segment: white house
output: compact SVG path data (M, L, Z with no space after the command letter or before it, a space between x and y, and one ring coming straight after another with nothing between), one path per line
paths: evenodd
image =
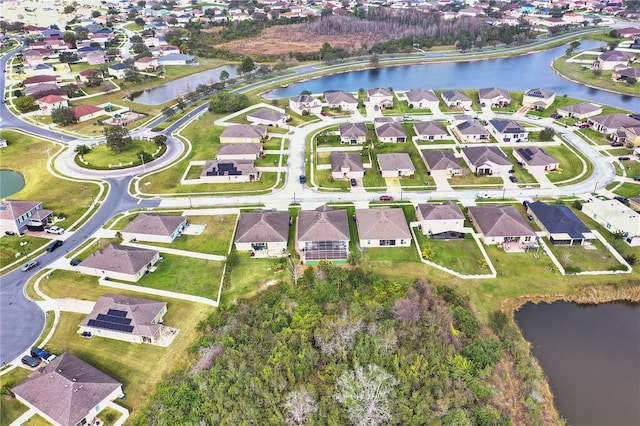
M480 206L482 207L470 206L468 210L469 217L484 243L488 245L516 242L523 247L529 246L534 248L537 244L537 235L519 212L514 206Z
M559 166L559 161L547 152L544 148L532 147L527 147L525 148L518 148L513 151L514 158L523 164L525 169L529 170L531 172L538 174L557 169Z
M442 140L450 137L446 129L442 123L435 121L421 121L414 124L414 130L416 134L415 139L419 140L430 141Z
M622 203L616 200L601 200L593 197L589 202L582 205L582 212L612 233L618 232L622 233L627 244L634 247L640 246L640 213L636 212Z
M412 177L415 173L415 168L408 153L393 153L381 154L383 153L377 155L377 160L382 177Z
M528 136L529 132L520 124L513 120L507 120L495 119L493 120L489 120L487 127L489 132L493 135L498 142L524 142L528 141Z
M322 110L322 105L320 100L311 95L303 94L290 99L289 102L289 107L292 111L301 115L306 111L306 113L316 115L320 114Z
M48 95L43 97L36 100L42 114L45 115L50 116L54 109L65 107L68 107L68 103L66 98L56 95Z
M396 208L382 207L384 208L357 209L355 213L355 217L360 243L360 247L364 248L375 247L406 247L411 245L412 237L402 208Z
M289 116L281 112L271 109L264 108L260 108L248 114L246 118L248 121L254 124L260 124L277 127L285 126Z
M78 272L85 274L100 277L132 282L136 282L151 270L158 261L160 256L158 251L115 244L110 244L104 248L95 252L81 262L78 266Z
M364 168L361 154L359 153L342 152L338 151L333 151L330 153L331 169L331 174L334 179L350 179L352 178L356 179L364 177Z
M445 91L440 94L443 100L448 107L459 107L468 110L470 110L472 106L472 101L470 97L464 93L458 90L451 91Z
M454 233L464 234L464 216L458 204L450 201L440 203L428 203L418 204L416 208L416 214L421 232L425 235L436 237L445 236Z
M482 146L466 147L462 149L462 155L467 162L472 172L478 175L494 175L507 176L512 167L511 163L504 153L496 146L488 146L484 145Z
M124 240L135 240L152 242L169 243L173 242L175 238L179 237L187 225L187 218L183 216L156 215L141 213L123 229L121 233Z
M391 90L386 88L374 88L368 90L368 97L364 101L365 104L373 106L377 106L381 109L388 108L393 108L393 94Z
M328 107L332 109L338 109L348 111L353 111L357 110L358 105L358 101L352 93L341 91L327 91L323 93L323 95Z
M408 91L405 95L408 102L409 108L422 109L428 109L433 110L439 108L439 99L432 90L417 89Z
M241 251L250 251L253 258L272 257L282 257L287 255L287 246L289 230L291 225L291 217L289 211L257 211L253 212L241 212L236 231L235 242L236 250Z
M259 180L260 174L254 164L254 160L210 160L205 163L203 170L200 176L200 181L206 183L234 183L251 182Z
M379 141L385 143L403 143L407 141L407 136L401 123L393 121L392 119L385 117L376 119L374 123L375 131Z

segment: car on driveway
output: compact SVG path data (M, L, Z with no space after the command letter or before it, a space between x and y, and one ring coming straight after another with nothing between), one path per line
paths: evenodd
M624 145L624 143L622 142L616 141L618 142L612 142L611 145L613 147L623 147Z
M34 357L30 356L26 355L28 356L24 356L21 360L22 363L28 366L33 368L37 367L40 363L39 359L38 359Z
M77 258L72 258L70 262L70 266L78 266L82 261L81 259Z
M517 178L515 176L511 175L510 177L509 175L509 180L514 183L516 183L517 182Z
M561 117L561 115L557 113L553 113L552 115L551 113L551 118L556 119L562 118Z
M630 203L628 198L621 196L615 196L612 198L626 205L628 205Z
M21 267L21 271L25 272L38 266L38 262L34 260L26 263Z
M61 240L54 240L56 241L52 241L47 247L47 251L50 252L52 252L58 248L59 247L63 245L63 241Z
M630 159L630 157L626 156L625 156L618 157L618 160L621 161L629 161Z
M306 182L306 176L304 175L300 175L299 178L299 182L303 184Z
M47 233L56 234L60 235L64 233L65 229L58 226L53 226L51 227L45 228L45 230Z
M639 175L637 176L636 176L632 179L634 179L634 181L640 182L640 175Z
M393 197L389 195L383 195L379 197L380 202L381 201L393 201Z
M350 180L350 185L353 187L357 186L357 182L356 179L352 178Z

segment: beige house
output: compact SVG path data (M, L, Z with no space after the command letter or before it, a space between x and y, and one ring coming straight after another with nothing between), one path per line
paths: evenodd
M325 205L311 211L300 210L298 217L296 231L296 246L303 263L313 265L322 260L328 260L333 262L344 263L348 258L350 237L347 214L345 210L337 210Z
M254 212L245 212L241 213L237 226L235 240L235 246L237 251L250 251L253 258L274 257L282 257L287 255L287 246L289 230L291 225L291 217L289 211L256 211Z
M563 204L548 204L540 201L536 201L527 205L527 211L531 216L533 220L545 233L545 235L553 245L582 245L592 242L596 237L569 207Z
M246 120L254 124L260 124L268 126L278 127L285 126L289 116L281 112L271 109L264 108L260 108L248 114Z
M515 242L524 247L529 246L534 248L537 244L537 235L514 206L481 206L483 207L470 206L468 210L469 217L485 244L489 245L494 244L501 244Z
M385 143L403 143L407 141L407 136L401 123L393 121L394 120L383 116L383 118L379 118L374 121L375 132L379 141Z
M200 175L200 180L205 183L231 183L252 182L260 179L260 173L254 164L254 160L211 160L206 162Z
M122 384L69 352L65 352L43 367L35 371L25 380L16 386L12 390L17 400L21 402L52 424L66 426L90 425L101 411L118 398L123 397Z
M169 243L173 242L175 238L179 237L187 225L187 218L182 216L156 215L141 213L123 229L121 233L124 240L135 240L152 242Z
M422 109L428 109L433 110L439 108L439 99L432 90L417 89L406 92L406 97L408 102L409 108Z
M68 107L67 99L61 96L55 95L48 95L43 97L36 100L36 102L38 105L41 113L44 115L50 116L54 109L65 107Z
M527 142L529 133L522 125L513 120L504 120L496 119L494 120L489 120L487 127L489 132L493 135L498 142Z
M427 150L422 152L427 168L431 176L441 176L447 178L453 176L457 176L462 175L462 168L458 159L451 150Z
M640 213L637 212L616 200L601 200L594 198L589 200L589 202L582 205L582 212L612 233L620 232L624 236L624 240L632 247L640 246Z
M160 337L162 326L167 309L167 303L160 301L127 296L116 294L104 294L97 300L91 313L80 323L78 333L90 332L94 336L107 338L134 343L157 343Z
M320 100L311 95L303 94L290 99L289 102L289 108L293 111L301 115L306 111L305 113L317 115L321 113L322 107Z
M508 90L495 87L489 88L483 88L478 90L479 96L479 100L482 105L490 107L504 107L508 106L511 102L511 98L510 94Z
M428 203L418 204L416 208L416 214L419 224L419 228L424 235L445 239L453 234L464 234L464 216L458 204L449 201L440 204L434 203Z
M472 120L465 121L453 126L452 130L460 142L467 143L490 142L490 133L477 119L470 119Z
M436 121L423 121L415 123L413 126L416 134L415 140L431 141L442 140L448 138L449 134L444 126L440 122Z
M382 177L412 177L415 173L415 168L408 153L389 153L385 154L377 154L377 160Z
M384 88L374 88L367 91L368 97L364 99L365 105L377 106L381 109L389 108L393 108L393 93L390 89Z
M611 114L609 115L600 115L591 117L587 120L591 125L592 129L604 134L614 134L619 128L632 127L640 126L640 120L637 120L625 114Z
M523 106L540 110L544 110L551 106L555 100L555 92L542 88L534 88L536 89L531 89L525 92L523 98Z
M267 128L263 126L258 126L241 124L239 125L232 125L225 128L220 136L220 143L259 143L267 139Z
M139 280L146 274L150 272L154 266L160 259L160 255L158 251L115 244L110 244L104 248L93 253L78 265L78 271L84 274L124 281L135 282Z
M406 247L411 245L412 237L403 210L399 208L395 208L383 207L384 208L361 209L356 210L356 221L361 248L378 247Z
M516 148L513 152L514 157L520 162L523 163L525 169L538 174L557 169L559 166L559 161L547 152L544 148L532 147L525 148Z
M591 103L585 103L581 103L564 106L557 109L557 113L562 117L566 117L578 119L582 120L587 118L601 114L603 110L602 106Z
M44 209L41 201L32 201L7 199L0 201L0 236L4 236L6 232L12 232L19 234L25 231L29 222L35 220L46 223L54 213L50 210Z
M346 144L362 144L366 142L368 130L364 123L347 123L345 124L341 124L339 128L341 143Z
M361 154L359 153L342 152L338 151L333 151L330 153L331 171L332 179L356 179L364 177L364 167Z
M629 67L634 60L636 56L634 53L616 50L610 50L599 55L597 60L593 63L593 69L597 69L605 71L613 70L617 67Z
M82 122L105 115L106 115L106 111L102 108L89 104L84 104L70 109L73 116L78 122Z
M135 61L133 65L139 71L155 71L158 67L158 59L153 57L144 57Z
M496 146L488 146L469 147L462 148L462 154L473 173L477 175L491 175L495 174L501 176L507 176L512 167L511 163L504 153Z
M463 92L456 90L451 91L445 91L441 93L441 97L446 105L449 107L457 107L465 109L470 110L472 106L472 101L470 97Z
M348 111L353 111L357 110L358 105L358 101L352 93L341 91L327 91L323 93L323 95L328 107L332 109L338 109Z

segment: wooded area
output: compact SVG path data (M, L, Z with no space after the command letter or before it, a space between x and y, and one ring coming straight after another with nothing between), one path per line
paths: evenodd
M134 419L135 425L202 424L352 424L373 426L383 424L413 425L436 424L461 425L552 424L557 421L544 410L541 373L516 331L502 312L491 315L492 330L477 321L465 300L447 286L434 287L422 280L410 286L392 282L358 268L349 269L322 262L317 269L307 268L296 285L279 284L253 298L219 310L198 326L202 334L195 351L200 354L200 361L188 372L176 373L159 384L156 393Z

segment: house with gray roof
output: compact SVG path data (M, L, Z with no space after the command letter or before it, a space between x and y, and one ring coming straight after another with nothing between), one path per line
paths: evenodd
M320 100L313 96L308 94L303 94L289 99L289 108L293 111L301 115L306 114L320 114L322 107Z
M42 222L47 223L53 215L52 211L43 208L41 201L16 200L12 199L0 200L0 235L5 235L5 232L13 232L19 234L24 232L27 228L28 223L33 220L37 220Z
M377 247L406 247L411 245L412 237L402 208L396 208L382 207L384 208L357 209L355 213L355 217L360 243L360 247L364 248Z
M612 134L622 127L634 127L640 125L640 120L637 120L627 115L621 114L612 114L610 115L601 115L590 117L587 121L591 124L591 128L603 134Z
M337 210L325 205L311 211L303 210L299 212L296 229L296 239L297 249L304 264L316 264L321 260L329 260L335 262L345 262L348 258L350 237L346 210Z
M232 125L224 128L224 129L220 136L220 143L259 143L267 139L267 128L263 126L258 126L242 124L238 125Z
M452 151L448 150L426 150L421 152L424 158L428 170L430 174L435 176L440 175L444 177L457 176L462 175L462 168L458 159Z
M388 108L393 108L393 93L390 89L386 88L374 88L367 91L368 96L363 100L364 104L373 106L377 106L381 109Z
M377 121L374 123L376 135L379 141L385 143L403 143L407 141L407 136L401 123L393 121L383 122L385 121Z
M132 282L136 282L146 274L150 272L154 266L160 259L159 251L116 244L110 244L105 247L91 254L78 265L78 272L99 277Z
M206 162L200 175L200 181L207 183L229 183L252 182L260 179L260 173L254 164L254 160L210 160Z
M488 146L469 147L462 148L462 154L473 173L477 175L494 175L507 176L512 167L511 163L504 153L496 146Z
M235 239L235 246L237 251L249 251L252 258L277 257L282 257L287 255L287 246L289 230L291 225L291 214L287 211L255 211L241 213L237 225Z
M592 68L602 70L613 70L617 67L629 67L635 59L636 55L632 52L628 52L617 50L610 50L600 54L597 59L593 64Z
M285 126L289 116L279 111L272 109L264 108L260 108L249 113L246 118L248 121L254 124L260 124L277 127Z
M529 246L533 247L537 246L537 235L514 206L472 206L468 208L468 215L475 228L486 245L516 242L523 248Z
M358 106L358 101L352 93L341 91L336 90L334 91L327 91L323 93L327 106L331 109L338 109L348 111L355 111Z
M498 142L524 142L528 141L529 132L520 124L513 120L507 120L496 119L492 120L489 120L487 128L489 132L493 135Z
M541 88L536 88L528 90L524 93L522 105L527 107L539 110L544 110L551 106L555 100L556 93L552 91L547 89Z
M452 130L461 143L465 143L490 142L490 133L477 119L470 119L472 120L465 121L453 126Z
M546 236L553 245L583 245L587 243L591 243L595 238L594 234L587 227L569 207L563 204L549 204L539 201L527 204L527 210L532 216L534 221L540 228L544 230Z
M456 90L450 91L444 91L441 93L441 97L446 105L449 107L457 107L465 109L471 109L472 105L472 101L470 97L462 91Z
M224 143L219 146L216 156L216 160L257 160L263 156L263 145L260 143Z
M438 239L457 238L465 233L464 226L464 216L458 204L451 201L447 201L442 203L426 203L418 204L416 208L416 214L419 224L419 228L423 234Z
M557 169L559 166L559 161L556 159L543 148L533 147L528 147L524 148L516 148L513 152L514 157L523 164L523 167L531 172L538 174Z
M349 152L333 151L330 153L331 171L332 179L356 179L364 177L364 167L361 154L359 152L355 153Z
M16 386L12 390L17 400L21 402L54 425L73 426L84 424L90 425L101 411L118 398L124 396L121 383L84 361L69 352L65 352L57 357L50 363L30 374L28 378Z
M428 109L433 110L439 108L439 99L432 90L418 89L410 90L405 94L408 101L409 108L422 109Z
M486 106L493 107L500 107L500 108L508 106L511 102L511 97L509 91L505 89L494 87L489 88L483 88L478 90L480 103Z
M347 123L340 125L339 130L341 143L346 144L362 144L366 142L368 130L366 125L363 123Z
M167 309L167 302L114 294L104 294L98 298L91 312L80 323L78 333L90 332L92 336L103 337L135 343L144 343L157 344L160 340L162 326Z
M386 154L377 154L377 160L380 172L383 177L412 177L415 173L415 168L408 153L386 153Z
M601 105L594 104L592 103L585 102L559 107L556 112L562 117L566 117L578 119L582 120L593 116L601 114L603 110Z
M612 74L612 79L620 81L625 81L630 82L634 81L637 83L640 79L640 67L636 66L637 67L630 67L619 69L614 70ZM640 44L640 40L638 43Z
M187 225L187 219L183 216L157 215L141 213L122 230L122 238L125 240L134 240L167 243L171 243L175 238L179 237L184 229Z
M443 124L438 121L421 121L415 123L413 127L416 134L415 140L431 141L440 140L444 139L449 138L449 134Z

